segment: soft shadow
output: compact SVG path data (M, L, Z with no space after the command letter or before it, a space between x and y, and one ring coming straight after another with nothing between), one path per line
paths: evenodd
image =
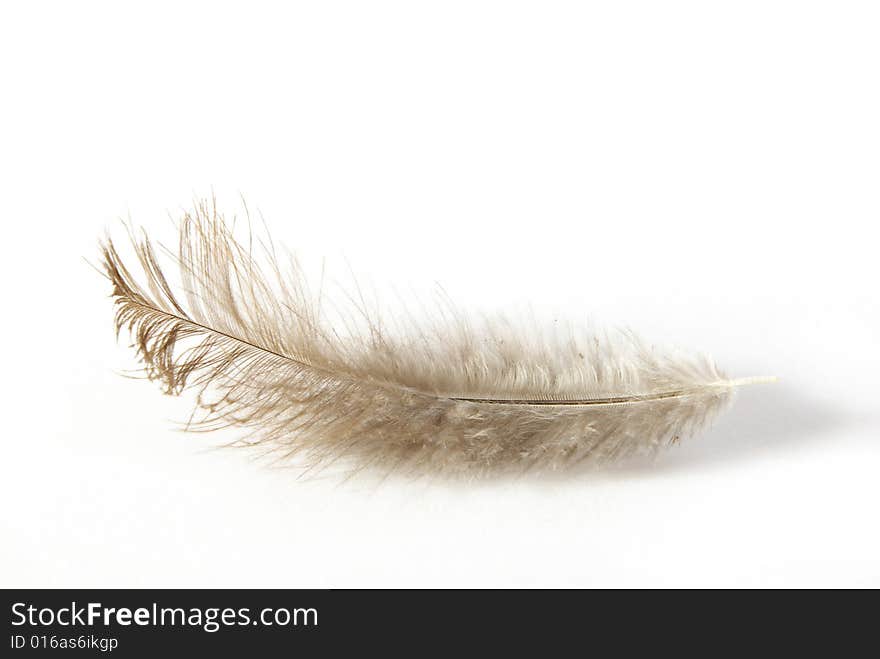
M683 441L681 445L660 453L656 456L628 460L608 469L610 473L635 475L646 471L659 472L721 466L736 461L750 460L765 455L797 450L809 444L818 442L832 431L863 424L865 420L852 413L813 399L787 384L781 383L769 386L743 388L731 409L720 417L712 428L698 436Z

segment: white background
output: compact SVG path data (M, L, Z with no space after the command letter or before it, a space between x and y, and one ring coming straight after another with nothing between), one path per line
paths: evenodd
M880 586L880 420L876 372L880 368L877 223L880 218L880 9L875 2L470 2L167 3L6 3L0 11L0 215L3 228L3 427L0 466L0 583L7 586ZM649 462L624 464L604 472L465 484L415 483L393 476L379 486L325 479L298 482L295 472L255 462L244 452L205 450L228 438L176 433L193 400L163 397L154 384L118 375L136 365L125 338L114 343L108 285L83 260L97 260L97 238L128 215L161 238L173 237L172 217L211 192L230 213L241 210L241 196L264 216L275 240L344 274L349 268L378 291L429 291L435 281L468 308L503 309L532 304L538 316L632 326L649 338L711 353L730 375L777 374L778 385L749 388L712 430Z

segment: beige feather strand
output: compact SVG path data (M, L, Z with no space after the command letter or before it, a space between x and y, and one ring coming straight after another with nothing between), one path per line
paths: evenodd
M555 469L655 451L701 429L731 401L735 386L766 379L728 380L709 359L656 351L627 331L610 334L521 331L503 319L477 321L444 307L441 320L395 332L386 331L379 319L360 307L366 331L351 330L348 323L330 322L322 310L321 295L311 295L295 259L285 269L269 248L263 266L237 241L212 204L203 203L182 219L178 254L179 286L171 286L149 237L131 237L142 274L134 277L109 237L102 245L103 265L113 285L116 331L129 330L148 377L162 383L167 394L195 388L202 417L189 423L189 429L245 428L241 443L259 446L281 457L296 457L308 467L325 467L339 460L350 468L374 467L404 471L472 475L500 470Z

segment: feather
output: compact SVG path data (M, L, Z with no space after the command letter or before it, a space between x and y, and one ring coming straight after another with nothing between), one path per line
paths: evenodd
M252 255L252 246L237 241L213 204L202 203L179 224L178 285L171 285L150 238L129 233L141 274L134 276L109 237L102 243L103 266L113 286L116 331L128 330L148 378L159 381L169 395L194 388L201 417L191 419L188 429L208 430L234 426L246 429L239 443L260 447L283 458L296 456L309 467L326 467L340 460L357 468L372 466L418 472L472 474L508 469L559 468L652 452L699 430L730 403L736 386L769 379L728 380L708 358L658 351L630 332L522 331L504 318L473 319L444 304L435 321L416 323L407 316L402 330L392 331L363 304L355 304L360 322L327 318L321 294L312 294L294 257L284 268L273 247L264 249L262 262Z

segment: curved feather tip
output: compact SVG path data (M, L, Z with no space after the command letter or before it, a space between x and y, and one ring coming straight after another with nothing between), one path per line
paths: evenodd
M731 401L735 387L771 378L727 379L709 358L657 350L627 331L596 333L560 330L525 332L504 318L470 318L443 304L433 320L417 321L407 314L385 321L356 302L352 313L328 317L321 292L312 293L294 258L281 261L270 247L258 259L236 239L213 205L203 203L181 221L174 283L147 235L130 236L140 274L134 276L109 237L102 244L103 266L113 286L116 331L127 330L148 377L161 383L168 394L195 389L199 416L186 425L190 429L244 428L241 444L260 447L280 457L295 457L308 468L324 468L340 460L349 466L435 473L478 474L496 470L557 469L655 451L705 427Z

